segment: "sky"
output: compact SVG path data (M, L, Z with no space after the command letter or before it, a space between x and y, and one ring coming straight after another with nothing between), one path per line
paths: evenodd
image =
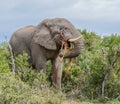
M120 35L120 0L0 0L0 41L6 40L5 39L6 36L8 41L9 40L12 34L18 29L28 25L36 25L40 23L43 20L47 18L52 18L59 17L68 19L76 28L81 29L87 29L87 31L92 32L94 32L101 36L111 35L112 33Z

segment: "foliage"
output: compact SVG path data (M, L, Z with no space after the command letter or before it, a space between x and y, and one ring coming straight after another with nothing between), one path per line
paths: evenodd
M9 56L9 53L7 49L7 45L4 41L0 46L0 73L5 73L10 72L9 63L10 65L10 60L8 60Z
M101 97L105 104L116 104L120 102L120 36L116 34L112 34L111 36L107 36L102 38L95 33L93 32L87 32L86 30L82 30L81 33L83 34L84 40L84 44L85 46L83 51L78 57L74 59L73 58L71 62L68 60L64 60L63 65L62 87L62 91L65 92L66 96L69 98L76 98L80 100L81 101L87 100L91 100L95 101L96 99L101 101ZM64 95L58 94L50 85L49 81L49 77L51 73L51 69L50 60L47 64L47 68L46 73L42 71L36 71L30 66L28 62L29 58L27 54L25 53L16 57L15 58L15 73L11 73L11 57L9 53L7 44L5 42L1 44L0 45L0 80L1 84L0 85L0 103L3 104L22 104L20 103L27 104L61 104L62 100L66 99L65 98Z
M37 86L33 85L34 86L31 86L28 84L22 81L20 80L22 79L16 78L16 76L12 73L8 73L4 74L0 73L0 83L1 81L0 88L0 104L60 104L61 100L60 98L59 100L57 93L53 92L54 91L48 88L41 89Z
M2 71L2 65L4 65L4 64L0 64L0 71L1 69L0 76L0 83L1 81L0 88L0 104L36 104L59 104L63 101L60 100L65 98L64 97L63 94L59 95L58 94L58 93L51 88L50 89L48 80L47 74L41 71L39 73L35 71L35 70L31 68L27 61L29 58L27 54L25 53L22 54L24 55L20 55L16 57L15 58L15 73L11 72L11 66L9 66L11 60L6 57L8 57L10 58L9 52L7 48L5 48L6 46L6 42L4 46L3 43L0 48L1 56L6 58L3 60L1 60L1 62L5 62L5 65L6 65ZM5 52L7 53L2 53Z
M76 62L72 62L72 65L69 64L69 63L65 63L63 71L63 88L65 87L66 90L64 91L70 92L68 91L74 92L74 95L72 96L76 96L81 99L92 99L102 98L102 96L107 97L110 99L112 98L116 99L120 97L120 36L115 34L113 34L110 36L104 37L102 38L92 32L87 32L86 30L82 30L84 31L81 31L84 37L84 41L85 47L82 53L76 60ZM103 83L105 84L103 87ZM103 89L104 87L104 91Z

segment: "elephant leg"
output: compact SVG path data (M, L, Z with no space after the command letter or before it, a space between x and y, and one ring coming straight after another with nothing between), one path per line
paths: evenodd
M45 54L45 53L42 48L41 46L40 48L40 46L36 44L32 44L31 47L32 47L31 51L32 59L32 63L33 67L36 67L34 68L38 70L38 71L42 70L46 70L46 64L47 60Z
M41 57L40 55L37 59L36 64L35 62L35 67L38 71L43 70L45 71L46 69L46 60L42 58Z
M58 55L56 58L52 60L52 76L51 77L52 81L52 85L56 87L57 89L61 90L61 86L62 72L62 60L61 62Z

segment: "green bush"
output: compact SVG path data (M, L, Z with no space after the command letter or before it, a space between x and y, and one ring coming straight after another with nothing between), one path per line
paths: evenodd
M68 92L74 92L77 97L81 99L95 99L102 98L102 94L103 82L105 80L105 76L107 76L107 77L104 88L105 89L104 93L104 97L108 97L110 99L115 99L119 97L117 96L120 96L120 72L120 36L115 34L116 35L113 35L101 38L99 36L92 32L88 32L85 30L83 30L82 33L84 37L84 41L85 47L81 55L80 54L75 63L74 61L70 66L70 63L65 63L63 71L63 88Z
M62 91L70 98L77 98L80 100L91 100L100 99L100 101L103 96L104 97L103 101L108 104L110 103L113 104L120 101L120 47L120 36L115 34L113 34L110 36L104 37L102 38L94 33L95 32L88 32L85 30L82 31L82 35L83 33L85 47L82 53L75 59L74 59L70 64L68 60L63 61L63 66L62 87ZM2 43L1 45L0 43L0 83L1 81L0 88L0 103L3 104L22 104L20 103L27 104L61 104L61 101L65 98L60 94L58 94L58 92L54 90L50 87L49 78L49 77L51 73L51 67L50 60L49 62L48 60L46 73L42 72L43 71L38 72L33 69L32 68L29 64L28 61L29 57L25 52L21 55L15 57L15 73L12 73L11 66L12 59L7 47L8 47L6 43ZM101 90L104 88L104 91ZM108 101L111 100L113 101Z
M0 68L0 104L60 104L63 95L62 94L60 95L55 91L51 88L48 86L50 85L48 79L49 70L47 74L41 71L39 73L32 69L28 62L28 58L29 58L27 54L25 53L22 54L24 55L19 55L15 57L15 74L11 69L11 63L9 62L12 62L11 57L9 53L7 43L2 43L4 44L0 45L0 63L1 61ZM48 65L49 67L49 62Z
M11 71L9 70L11 70L9 66L10 62L10 60L8 59L10 59L9 55L10 57L9 52L7 48L7 45L4 41L1 45L0 43L0 73L6 73Z
M8 73L4 74L0 73L0 83L1 81L0 88L0 104L60 104L62 97L61 99L59 98L57 93L56 93L51 89L47 87L46 87L42 89L34 84L35 83L41 84L40 83L40 80L39 83L38 82L34 82L33 85L30 86L30 85L22 81L20 78L16 77L16 75L12 73Z

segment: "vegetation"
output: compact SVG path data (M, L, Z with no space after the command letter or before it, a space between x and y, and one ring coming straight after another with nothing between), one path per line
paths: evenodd
M111 36L101 37L97 35L93 32L88 32L85 30L81 31L84 37L84 43L85 47L82 53L76 59L72 59L71 63L69 60L64 60L62 82L62 92L64 93L57 92L54 88L50 87L49 79L50 71L51 65L50 67L50 62L48 62L47 67L47 72L45 73L41 71L39 73L33 70L27 61L29 57L28 57L26 53L22 53L24 54L19 56L15 57L15 73L13 72L11 67L12 65L12 61L10 53L8 50L8 46L6 42L1 43L0 46L0 100L0 104L64 104L71 103L69 104L79 103L81 104L82 101L88 101L96 104L97 103L99 102L109 104L119 104L120 102L120 36L116 34L112 34ZM82 104L86 104L88 103L84 103Z

